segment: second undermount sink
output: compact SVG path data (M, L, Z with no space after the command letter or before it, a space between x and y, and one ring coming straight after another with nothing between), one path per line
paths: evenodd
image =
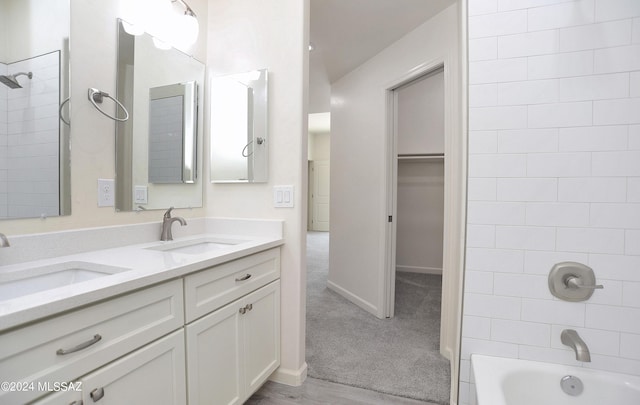
M194 255L212 252L221 249L225 249L238 244L247 242L243 240L212 238L200 238L198 239L169 242L159 245L146 248L146 249L160 251L175 253L191 254Z
M0 275L0 301L7 300L61 287L67 286L103 277L131 269L86 262L74 261L26 269Z

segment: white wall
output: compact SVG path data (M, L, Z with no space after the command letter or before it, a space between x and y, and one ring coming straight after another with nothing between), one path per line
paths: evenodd
M330 133L324 133L309 133L308 160L330 160Z
M269 182L262 184L210 184L205 187L208 214L213 216L285 219L285 244L282 250L282 365L275 377L282 382L298 383L306 371L304 338L305 318L305 268L306 236L307 130L306 107L308 56L308 0L268 0L257 2L230 0L210 0L209 5L209 41L207 65L213 77L264 68L269 69L269 125L267 141L269 145ZM274 185L294 185L294 208L273 208L273 189Z
M581 366L570 349L560 344L560 332L567 327L576 329L590 348L592 362L583 366L640 375L640 175L640 2L634 0L530 1L469 0L469 173L467 257L462 351L461 404L475 403L473 387L469 392L469 359L472 352ZM566 303L550 296L546 278L553 264L567 259L591 265L604 290L597 290L588 302Z
M393 82L405 77L413 69L423 64L447 57L455 65L457 58L457 5L453 5L435 16L332 85L331 128L332 133L331 148L331 239L329 281L344 289L343 293L355 295L360 298L360 305L381 317L383 312L379 299L382 286L380 280L384 263L387 189L386 181L387 171L385 164L387 159L386 138L386 90ZM458 78L454 72L452 82Z

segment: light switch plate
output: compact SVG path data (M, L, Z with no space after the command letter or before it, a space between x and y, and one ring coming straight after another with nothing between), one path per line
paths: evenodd
M98 207L113 207L115 199L115 184L114 179L98 179Z
M140 186L136 185L134 189L134 200L136 204L147 204L148 202L148 190L147 186Z
M274 186L274 207L279 208L290 208L294 207L294 186Z

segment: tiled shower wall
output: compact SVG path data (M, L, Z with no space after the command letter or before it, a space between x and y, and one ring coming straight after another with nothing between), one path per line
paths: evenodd
M464 302L460 404L475 404L469 356L474 353L567 364L640 375L640 0L469 0L469 168L467 257ZM553 263L570 260L585 263L594 269L598 283L605 285L586 302L572 303L555 299L548 290L547 277ZM572 351L560 343L560 332L566 328L576 329L591 349L592 363L578 363Z
M33 78L29 79L25 76L19 76L18 81L24 88L10 89L3 85L0 91L0 217L18 218L23 217L53 216L59 214L59 121L58 117L59 95L60 53L57 51L26 60L5 65L8 73L13 74L17 72L33 72ZM2 117L6 118L4 125Z

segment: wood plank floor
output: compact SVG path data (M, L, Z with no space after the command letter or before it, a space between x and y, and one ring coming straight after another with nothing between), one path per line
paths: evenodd
M247 401L245 405L311 405L437 405L431 403L400 397L388 395L377 392L311 378L307 378L302 386L293 387L269 381Z

